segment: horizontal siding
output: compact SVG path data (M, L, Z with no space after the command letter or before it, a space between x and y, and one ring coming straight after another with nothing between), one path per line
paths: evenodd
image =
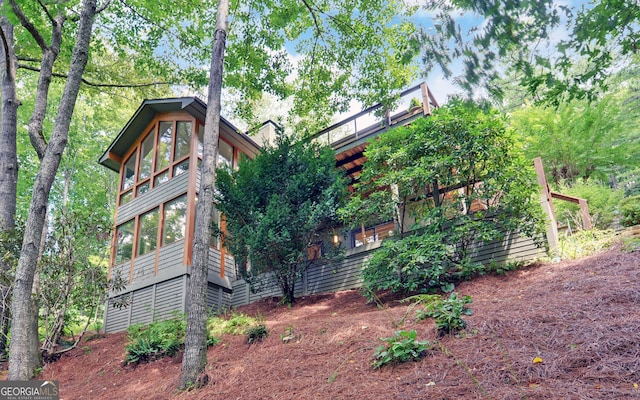
M184 299L186 294L184 291L184 276L182 276L157 284L155 290L155 310L154 320L162 320L170 318L174 316L175 311L181 312L185 311L182 308L184 303Z
M141 195L124 205L118 208L117 213L117 219L116 224L118 225L129 220L137 215L141 214L173 198L187 192L188 178L189 174L184 173L174 178L173 178L157 187Z
M208 274L212 274L215 275L220 276L220 261L221 255L220 251L214 248L210 248L208 255ZM225 268L226 270L226 265Z
M166 271L172 269L185 268L183 264L183 260L185 240L181 240L166 246L161 247L158 259L158 275L162 275Z
M135 258L134 261L133 278L132 283L138 284L142 284L146 282L153 283L153 279L155 274L155 263L156 255L155 251L154 251Z
M307 272L307 294L312 294L326 292L330 292L357 288L362 286L361 273L362 266L371 255L371 252L362 252L350 256L346 258L338 265L323 265L311 268Z
M231 301L232 307L235 307L249 303L249 285L243 280L237 280L233 282L232 298Z
M154 286L150 286L145 288L138 290L133 293L133 300L131 306L131 319L130 324L141 324L146 325L152 321L153 313L153 304Z
M104 328L106 333L118 332L126 329L129 325L129 319L131 308L129 307L116 308L107 302L105 310L105 319Z

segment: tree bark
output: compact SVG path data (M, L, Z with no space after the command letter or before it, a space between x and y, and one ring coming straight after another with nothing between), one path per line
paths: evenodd
M182 367L182 373L179 385L180 389L205 386L208 381L208 377L204 371L207 361L207 307L206 298L208 281L207 280L209 241L212 216L215 182L215 167L217 156L221 106L221 93L224 55L227 31L229 7L229 0L219 0L210 71L210 80L208 88L208 105L205 120L203 162L201 172L201 182L198 201L196 208L196 219L193 248L193 263L191 270L188 297L187 327Z
M50 141L46 147L33 188L33 193L26 224L24 237L14 283L14 293L13 297L9 369L8 380L28 380L34 376L36 361L32 359L30 350L33 331L32 319L35 312L31 302L31 295L39 252L39 246L42 234L50 191L68 139L69 129L82 78L87 62L92 29L96 10L96 0L84 0L80 16L76 39L71 59L68 77L58 109Z
M17 111L20 104L17 98L16 89L16 58L13 52L13 26L3 14L0 18L0 69L2 73L2 109L0 115L1 121L0 144L0 233L9 234L15 227L15 222L18 170L16 141L17 133ZM9 302L11 290L9 285L1 284L0 291L0 358L4 358L7 350L7 336L9 324ZM0 258L0 273L8 275L11 267L6 260ZM0 7L4 6L4 1L0 0Z

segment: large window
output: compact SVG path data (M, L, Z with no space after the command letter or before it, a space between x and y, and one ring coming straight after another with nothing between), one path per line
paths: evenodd
M163 241L162 245L166 245L185 238L185 234L187 201L186 203L186 195L183 195L165 204L164 211Z
M132 256L134 239L134 220L131 220L119 226L116 231L116 240L115 261L115 265L131 260Z
M392 221L363 229L357 229L352 232L352 247L358 247L380 240L393 236L394 232L394 223Z
M159 212L158 208L157 208L140 216L138 239L138 248L137 255L142 255L155 250L158 242L157 238L158 234Z

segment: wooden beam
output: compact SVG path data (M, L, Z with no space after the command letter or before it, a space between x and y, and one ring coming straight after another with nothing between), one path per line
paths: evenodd
M111 160L118 163L118 164L122 164L123 158L115 153L111 152L108 152L107 155L107 159Z
M547 217L547 228L546 230L549 249L552 253L557 248L558 244L558 231L557 222L553 206L551 192L548 185L541 158L537 156L534 160L534 165L539 185L541 189L540 196L540 203L543 210Z
M420 86L421 86L422 98L423 111L424 115L431 115L431 109L429 95L429 90L427 85L424 81Z

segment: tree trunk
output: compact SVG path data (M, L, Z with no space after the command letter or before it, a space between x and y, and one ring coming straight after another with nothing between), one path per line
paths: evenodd
M17 110L19 106L16 91L16 59L13 50L13 26L3 14L0 18L0 69L2 73L2 107L0 115L1 121L0 144L0 234L11 232L15 226L15 222L18 170L16 140L17 130ZM7 337L9 322L9 302L11 290L9 285L1 284L0 289L0 358L4 358L7 348ZM11 267L6 260L0 258L0 273L8 274ZM0 0L0 7L4 6L4 1Z
M212 217L215 181L215 165L217 157L221 106L221 94L224 54L226 41L229 6L228 0L219 0L210 71L210 80L208 90L208 105L205 119L203 162L201 170L201 182L196 210L196 219L193 248L193 263L191 270L188 297L187 327L182 367L182 373L179 385L180 389L186 389L192 386L199 387L203 386L208 382L208 377L204 371L207 360L207 309L206 296L208 283L207 279L210 226Z
M33 344L30 340L33 328L32 319L35 311L31 303L31 294L39 252L39 248L50 191L67 142L69 129L82 78L87 62L92 29L96 8L96 0L84 0L68 75L63 94L60 101L52 135L44 153L33 187L33 194L26 225L24 237L14 283L14 293L12 307L12 318L9 369L8 380L28 380L34 376L36 361L31 357Z

